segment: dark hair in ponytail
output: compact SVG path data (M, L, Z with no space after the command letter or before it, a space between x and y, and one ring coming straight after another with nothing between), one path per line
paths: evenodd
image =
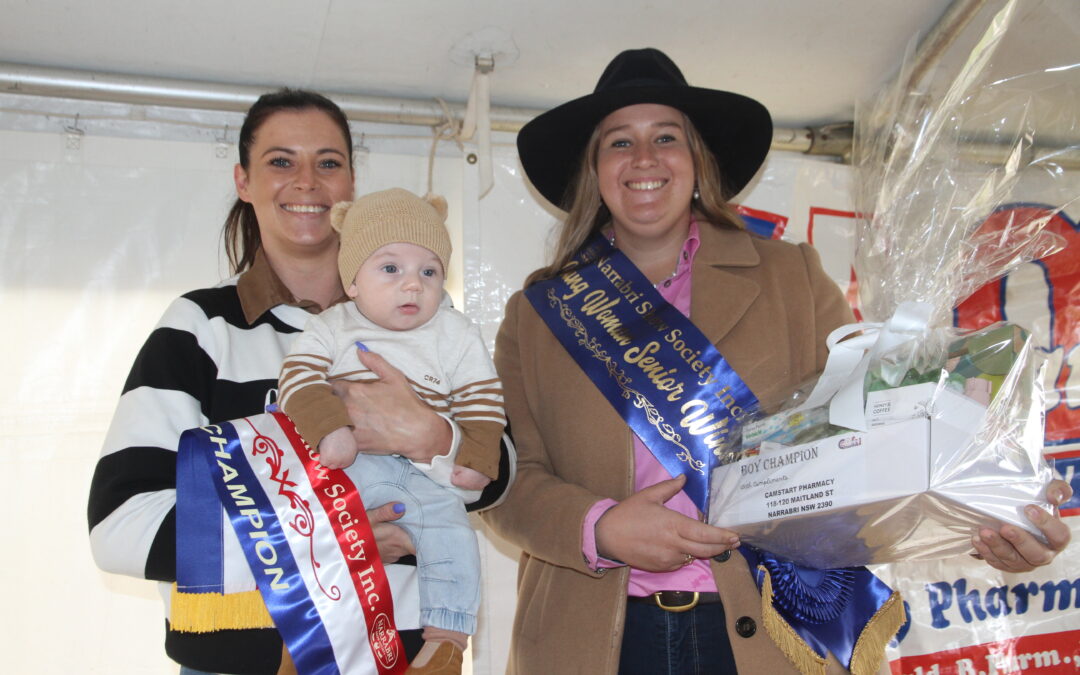
M250 108L241 127L238 145L240 164L245 170L249 169L251 147L254 143L255 135L264 122L277 112L313 109L326 113L342 131L348 150L348 160L351 168L353 157L351 132L345 115L339 106L324 96L307 90L284 88L261 96ZM252 205L237 198L228 214L222 232L226 252L232 274L243 272L250 267L261 242L257 219Z

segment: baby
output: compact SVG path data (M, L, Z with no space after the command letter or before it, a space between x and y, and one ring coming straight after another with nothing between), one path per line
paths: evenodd
M501 385L477 326L451 307L443 286L451 245L445 225L446 203L441 197L420 198L397 187L334 205L330 222L340 234L339 271L350 302L340 303L313 317L295 341L282 367L279 403L310 447L317 447L321 463L330 468L355 467L348 470L365 502L374 505L393 501L405 503L405 514L396 522L408 532L416 549L421 611L425 644L406 673L459 673L469 634L475 633L479 594L479 557L476 538L465 513L464 500L478 496L459 488L477 490L497 477L500 441L505 424ZM396 456L359 454L343 402L330 391L335 380L369 381L378 378L359 361L357 349L378 353L403 372L420 398L440 414L455 421L461 440L456 464L437 456L429 466Z

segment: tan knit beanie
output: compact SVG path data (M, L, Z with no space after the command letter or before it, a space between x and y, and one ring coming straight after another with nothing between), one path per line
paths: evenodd
M416 244L433 252L440 260L446 274L452 249L445 223L448 203L441 196L431 195L421 198L402 188L392 188L363 196L351 202L341 202L334 205L331 211L331 225L340 235L340 248L338 257L339 271L343 285L347 289L353 282L359 268L372 253L386 244L402 242Z

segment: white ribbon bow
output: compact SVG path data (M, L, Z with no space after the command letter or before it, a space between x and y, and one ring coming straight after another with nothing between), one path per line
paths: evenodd
M925 334L933 311L932 305L924 302L908 301L901 304L891 318L883 323L858 323L842 326L831 332L827 339L829 356L824 370L807 400L794 410L799 411L821 406L829 401L829 420L831 424L860 431L867 430L864 394L865 375L871 362L886 353ZM905 373L898 369L894 372L883 372L884 379L891 384L898 384Z

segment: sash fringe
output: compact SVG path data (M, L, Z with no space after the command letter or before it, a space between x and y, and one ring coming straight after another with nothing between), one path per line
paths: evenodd
M770 574L763 565L758 568L764 574L761 592L763 621L766 631L774 642L802 675L824 675L827 661L809 646L783 618L773 606L773 593Z
M905 621L905 613L900 594L894 590L889 598L877 611L860 633L853 650L850 666L851 675L873 675L878 672L888 642L893 638ZM762 594L762 616L766 631L785 655L802 675L824 675L827 661L809 646L784 619L774 607L771 578L766 568L762 566L758 569L763 573Z
M171 594L170 627L177 632L203 633L229 629L274 628L274 623L258 590L226 594L214 593L193 593L181 592L174 582Z
M869 675L877 672L884 654L885 647L900 629L905 620L905 611L899 592L893 591L890 597L878 610L868 623L857 640L852 654L851 671L852 675Z

